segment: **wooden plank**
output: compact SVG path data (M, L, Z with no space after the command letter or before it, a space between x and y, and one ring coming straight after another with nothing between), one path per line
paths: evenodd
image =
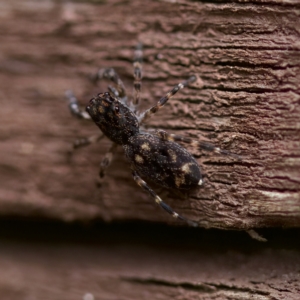
M5 299L17 300L42 299L123 299L267 299L299 299L299 274L300 260L299 249L299 230L289 231L269 230L264 233L270 239L269 243L260 243L249 238L243 233L209 230L195 230L184 228L169 228L161 226L142 226L138 224L111 226L98 225L93 227L83 228L77 225L70 226L52 223L2 221L0 229L1 236L0 259L0 286L1 296Z
M95 186L99 163L110 144L106 140L68 156L72 142L78 137L96 134L98 128L87 122L79 122L71 118L64 97L65 89L73 89L83 106L97 92L106 90L107 82L95 87L85 77L100 67L114 66L123 79L130 93L132 84L132 57L135 44L140 40L144 45L144 76L141 109L149 107L175 84L193 74L199 75L199 81L192 88L184 90L161 111L148 122L150 128L159 128L198 139L203 136L218 146L243 156L241 163L231 158L201 152L187 147L196 156L206 175L205 185L186 200L180 200L177 195L161 195L176 211L196 221L203 227L246 229L257 227L276 226L297 227L300 223L300 188L299 57L299 3L271 1L263 5L231 3L205 3L189 1L170 2L148 1L146 6L142 1L123 2L118 0L94 3L87 1L75 2L45 1L1 1L0 58L1 121L0 142L0 203L2 216L22 216L68 220L88 220L101 219L108 221L145 220L155 222L176 222L153 205L147 195L137 187L131 178L130 169L120 150L100 189Z

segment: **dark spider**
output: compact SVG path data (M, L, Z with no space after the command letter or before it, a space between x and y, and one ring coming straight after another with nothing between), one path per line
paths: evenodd
M160 186L173 189L189 190L202 185L203 181L200 167L194 157L184 148L176 142L180 141L191 144L199 148L217 153L235 156L237 159L238 156L204 141L196 141L186 137L168 133L162 130L158 130L152 133L141 130L140 125L147 119L165 105L168 100L180 90L196 80L196 76L192 76L187 80L178 84L152 107L142 113L136 113L136 107L140 98L142 72L141 68L142 58L142 46L138 45L134 57L134 82L135 94L132 101L128 101L123 83L113 68L100 69L92 78L95 83L100 79L105 78L110 80L116 84L116 88L109 86L109 92L101 93L91 99L85 111L80 110L77 100L71 91L67 91L66 94L70 102L69 107L72 114L79 118L86 119L92 119L102 132L98 135L78 140L74 143L74 149L100 140L105 134L113 143L101 162L99 176L103 177L107 168L111 162L115 151L118 145L123 147L127 159L131 165L133 178L140 187L147 191L157 204L174 217L186 222L193 226L198 226L197 223L179 215L156 194L140 176L146 177Z

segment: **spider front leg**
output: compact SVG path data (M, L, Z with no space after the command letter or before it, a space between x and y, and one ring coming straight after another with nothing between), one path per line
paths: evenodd
M188 137L184 137L179 135L174 134L170 134L163 130L156 130L155 132L156 134L160 139L165 141L182 142L189 144L200 149L216 153L233 157L239 160L241 160L240 156L229 151L221 149L210 143L205 141L200 141L194 140Z
M100 68L97 72L97 73L91 76L91 80L96 83L97 83L97 81L104 78L110 80L116 84L116 89L112 88L114 87L109 87L109 89L114 95L120 97L124 103L125 100L126 102L126 92L125 87L122 81L119 76L113 68Z
M135 92L133 101L132 103L135 108L138 104L140 99L141 86L142 74L142 61L143 57L142 50L142 44L138 44L136 50L134 54L134 60L133 64L134 70L134 88Z
M72 91L68 90L65 94L69 101L69 108L72 115L80 119L82 119L91 120L91 119L88 113L84 111L79 107L77 98L75 96ZM81 138L77 139L73 144L73 149L77 149L91 144L99 141L104 137L103 133L99 133L99 134L93 136Z
M79 108L78 101L77 99L71 90L69 90L64 93L69 101L69 109L72 115L80 119L85 119L90 120L91 118L89 114L85 111Z
M198 224L195 222L182 216L177 213L159 197L148 185L144 180L142 180L138 173L135 171L133 171L132 174L135 181L143 190L147 191L155 202L163 209L175 218L185 222L189 225L194 227L198 227Z
M74 143L73 144L73 148L76 149L87 146L94 143L99 142L104 136L104 135L101 131L101 133L89 137L85 137L76 139Z
M158 101L156 105L147 110L138 117L139 122L140 124L150 117L150 116L154 114L161 108L166 104L166 102L180 90L187 86L191 83L195 81L196 81L196 76L191 76L189 79L183 82L178 84L170 91L163 97Z
M113 159L114 154L116 151L118 144L114 143L113 143L106 154L105 155L100 164L99 177L102 178L105 176L105 172L107 168L108 168L111 163Z

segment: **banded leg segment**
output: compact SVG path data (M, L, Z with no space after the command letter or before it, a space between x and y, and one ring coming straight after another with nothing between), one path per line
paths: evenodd
M73 148L76 149L87 146L94 143L99 142L104 136L104 134L102 132L98 134L93 136L81 138L78 138L73 144Z
M142 61L143 57L142 50L142 44L138 44L136 50L134 54L134 63L133 61L134 72L133 77L134 75L134 90L135 90L133 102L133 106L137 106L140 100L141 85L142 75Z
M105 155L100 164L99 175L100 178L103 178L105 176L105 172L107 168L108 168L111 163L113 159L114 154L117 148L118 144L114 143L113 143L106 154Z
M191 83L195 81L196 81L196 76L191 76L189 79L183 82L178 84L170 91L163 97L158 101L156 105L147 110L139 116L139 123L142 123L152 115L156 113L159 109L163 107L170 98L174 96L177 92L187 86Z
M198 224L195 222L182 216L177 213L159 197L148 185L144 180L142 180L138 173L135 171L133 171L132 174L135 181L142 189L149 193L152 199L164 210L175 218L187 223L189 225L194 227L198 227Z
M69 109L73 116L74 116L80 119L91 119L90 115L85 111L81 109L80 108L78 104L78 100L77 99L71 90L69 90L65 92L65 94L69 101Z
M216 153L233 157L239 160L241 160L240 156L229 151L221 149L210 143L205 141L199 141L191 139L191 138L178 135L174 134L170 134L163 130L156 130L156 133L160 139L165 141L182 142L189 144L200 149Z
M108 88L109 93L113 94L114 96L118 98L119 97L119 93L117 89L109 85Z
M119 97L122 98L126 97L126 93L124 85L122 81L119 76L113 68L100 68L97 73L91 76L92 81L96 83L99 80L104 78L110 80L116 84L116 88L118 92ZM110 89L113 90L112 86ZM115 92L112 93L116 94Z

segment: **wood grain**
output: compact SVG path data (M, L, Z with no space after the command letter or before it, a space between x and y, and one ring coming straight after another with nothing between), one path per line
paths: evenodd
M0 289L2 297L13 300L46 299L82 299L86 300L91 299L192 299L261 299L265 300L298 299L300 288L299 282L300 250L299 239L294 238L299 234L299 230L265 230L264 234L269 238L269 243L260 243L248 238L244 233L212 230L193 230L189 228L168 228L160 226L142 226L138 224L125 224L105 226L100 224L93 227L83 228L77 225L68 225L40 222L2 222L0 229Z
M300 227L300 32L300 4L295 0L211 1L111 1L0 0L0 293L2 298L14 300L51 299L117 300L140 299L299 299L299 230L290 227ZM75 138L97 134L98 130L91 122L80 122L70 116L64 94L66 90L73 89L83 107L94 94L107 91L107 81L94 86L86 78L100 67L114 67L124 81L128 92L132 94L133 50L139 40L144 46L143 84L141 110L150 107L174 85L195 73L199 78L191 88L183 90L146 124L149 128L162 129L197 139L204 138L220 147L243 156L241 161L188 148L197 158L206 176L204 187L187 195L179 195L151 185L168 204L181 214L198 222L200 227L242 230L256 228L269 242L261 243L249 238L244 232L197 229L171 226L175 221L153 204L149 197L132 180L129 167L120 148L100 188L96 184L99 162L111 144L107 139L69 155ZM286 227L290 229L262 229L262 227Z
M175 84L195 73L200 79L189 89L185 89L148 122L150 128L159 128L198 139L203 137L221 147L243 156L242 162L227 157L199 152L195 149L188 148L197 158L206 176L205 186L184 200L177 196L155 188L176 211L198 222L200 226L228 229L244 229L275 226L296 227L300 226L300 95L300 49L299 18L300 6L292 1L270 1L262 6L260 1L241 3L217 3L185 1L174 3L163 1L148 1L146 6L140 1L123 2L118 0L93 2L27 1L2 1L0 35L0 99L1 103L0 118L0 194L1 216L8 216L48 218L68 221L101 219L107 221L144 220L154 222L175 222L152 203L148 196L136 186L131 177L129 167L120 149L101 187L95 185L99 162L109 146L109 141L105 140L98 144L69 155L72 142L78 137L97 134L97 127L87 122L80 122L70 116L64 94L66 89L73 89L83 106L95 93L106 90L107 82L102 82L97 88L87 81L86 76L101 67L114 67L125 82L128 92L132 93L132 59L134 46L140 40L144 46L142 101L141 109L149 107Z

